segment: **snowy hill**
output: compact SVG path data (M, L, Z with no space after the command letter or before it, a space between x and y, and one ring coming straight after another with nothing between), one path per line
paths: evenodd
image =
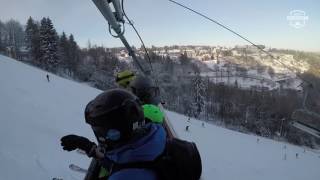
M172 123L181 138L190 140L197 143L202 159L204 168L203 175L204 179L223 180L308 180L318 180L320 177L320 153L314 152L308 150L304 151L302 147L295 146L255 136L240 133L205 123L203 128L201 121L192 119L188 123L187 118L175 113L169 112L169 117L175 119ZM185 131L186 125L189 125L189 132ZM298 157L296 159L296 153L298 153Z
M267 59L266 55L264 56L265 60L261 60L261 56L258 54L251 54L247 55L262 66L263 68L260 73L255 65L246 65L235 57L226 57L220 58L219 63L215 60L210 60L202 62L212 71L207 71L203 69L201 75L205 77L211 77L211 81L217 83L222 83L230 85L235 85L236 81L238 87L246 89L253 89L257 87L262 87L269 90L279 89L280 87L286 89L302 90L302 87L299 85L303 82L297 77L296 73L299 72L301 73L307 71L309 68L309 64L301 60L295 60L292 55L282 54L274 54L280 58L276 61L271 59ZM246 69L246 72L237 72L236 66L240 65L243 66L242 68ZM268 72L268 68L271 68L273 73Z
M66 179L81 179L85 175L68 170L69 163L74 163L82 167L88 167L89 159L74 152L68 153L61 149L59 140L61 136L71 133L87 136L93 140L93 134L89 126L84 122L83 111L87 102L101 92L99 90L55 76L50 73L50 83L46 79L47 72L32 67L0 55L0 120L1 124L0 129L0 179L51 179L55 177ZM306 149L305 153L303 148L261 138L254 136L243 134L225 129L209 124L194 120L188 122L186 117L172 112L168 112L171 122L179 136L184 139L195 141L201 154L203 163L203 179L208 180L259 180L318 180L320 176L320 153ZM184 131L187 125L191 127L189 131Z
M95 97L100 91L50 74L51 83L48 83L46 79L47 72L45 72L0 55L0 82L1 86L0 91L0 140L1 144L0 149L0 179L6 180L17 179L51 179L54 177L62 177L65 179L80 179L84 175L69 171L68 166L71 163L75 163L85 167L90 163L87 158L76 153L67 153L62 150L60 146L60 137L69 133L75 133L93 138L94 137L89 126L85 124L83 117L83 110L88 101Z

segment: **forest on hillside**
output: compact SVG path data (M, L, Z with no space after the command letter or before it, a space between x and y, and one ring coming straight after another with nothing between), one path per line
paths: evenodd
M295 90L285 89L280 90L264 91L240 88L236 83L233 85L217 84L200 75L203 66L191 59L185 54L181 54L177 61L166 57L158 56L150 50L150 56L153 69L152 78L160 88L162 102L167 109L232 129L243 132L256 134L262 136L316 148L320 146L320 141L309 135L290 126L290 122L294 121L292 114L302 106L304 98L303 93ZM11 20L4 22L0 21L0 53L64 77L73 79L77 81L86 83L102 90L115 87L115 74L126 69L132 69L138 73L134 68L132 63L127 61L120 61L115 54L126 49L122 48L107 48L90 44L84 48L80 48L72 34L62 33L57 32L50 18L46 17L38 21L30 17L24 26L19 21ZM319 112L320 105L315 100L320 98L320 58L319 54L286 50L278 50L274 49L273 52L289 54L293 54L295 58L303 59L311 65L310 71L300 75L312 82L313 86L309 91L307 106L311 109ZM144 56L139 56L143 65L148 66L148 62ZM299 115L303 118L307 118L306 115ZM304 85L305 88L311 88Z

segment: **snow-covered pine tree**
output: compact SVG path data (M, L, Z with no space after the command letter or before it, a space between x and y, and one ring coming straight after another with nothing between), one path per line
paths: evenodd
M68 39L64 31L60 37L59 42L59 47L58 45L59 51L59 59L61 67L66 74L71 75L70 60L70 47Z
M9 56L16 58L20 57L19 56L19 52L21 48L24 44L24 31L22 25L17 21L11 19L5 23L5 28L7 32L7 47L10 48L10 52Z
M28 18L25 30L25 41L26 49L31 53L32 46L32 42L33 30L34 21L31 16L30 18L29 16L29 20Z
M28 51L29 51L30 57L33 63L34 63L37 65L39 65L40 52L40 41L39 26L30 16L29 19L28 19L25 31L25 44Z
M41 62L43 66L46 70L52 71L56 71L56 69L59 63L58 60L58 48L57 44L58 36L56 31L54 27L53 26L52 21L48 18L44 18L41 20L40 33L40 46L41 58Z
M4 36L3 30L4 32L4 25L0 19L0 54L1 52L4 53L5 49L4 42L3 39L4 41L3 34Z
M75 72L77 67L76 67L79 60L79 47L74 39L74 37L71 33L68 40L69 44L69 56L70 60L69 58L70 70L71 72Z
M193 114L197 119L203 110L205 103L205 87L204 82L202 77L201 77L199 72L197 72L194 77L192 82L193 92L192 90L193 96L193 100L194 98L193 105L194 103L192 110L193 108Z
M207 120L208 122L210 115L210 104L213 103L209 100L211 99L210 96L210 80L209 76L207 76L203 79L204 83L204 97L205 99L204 106L203 110L204 108L205 120Z

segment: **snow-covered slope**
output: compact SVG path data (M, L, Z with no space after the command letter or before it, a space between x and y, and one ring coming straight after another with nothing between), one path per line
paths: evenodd
M84 156L74 153L67 153L60 148L60 138L64 135L71 133L78 134L94 138L89 126L85 124L83 116L83 110L88 101L95 97L99 92L98 90L49 74L51 80L49 84L46 78L47 72L42 71L9 58L0 55L0 159L0 180L25 179L51 179L54 177L63 177L63 179L80 179L83 175L78 173L72 172L67 168L70 163L75 163L81 166L86 167L89 163L88 159Z
M59 140L61 136L71 133L82 135L93 139L93 134L89 126L84 123L83 110L88 101L97 95L101 91L50 74L50 83L47 82L45 72L0 55L0 161L0 179L51 179L55 177L66 179L82 179L82 174L68 170L68 164L74 163L82 167L88 167L89 159L74 152L66 152L61 149ZM168 112L172 124L181 138L196 142L202 157L203 165L203 179L208 180L276 180L318 180L320 176L320 154L299 147L293 146L262 138L257 143L257 137L243 134L204 123L204 128L201 121L192 120L188 123L186 117L172 112ZM186 125L190 125L190 131L185 131ZM295 157L298 152L298 158Z
M169 117L173 119L172 124L181 138L196 142L202 158L203 169L203 179L210 180L320 180L320 154L304 148L283 143L251 135L244 134L219 127L197 120L192 119L189 123L186 117L172 112L168 112ZM187 125L190 131L185 131ZM298 157L295 156L297 152Z

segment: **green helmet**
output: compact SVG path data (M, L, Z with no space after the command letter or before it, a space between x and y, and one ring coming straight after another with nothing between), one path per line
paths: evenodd
M150 121L154 123L163 123L164 118L164 114L160 109L159 107L151 104L146 104L142 106L143 108L144 115L146 120Z

